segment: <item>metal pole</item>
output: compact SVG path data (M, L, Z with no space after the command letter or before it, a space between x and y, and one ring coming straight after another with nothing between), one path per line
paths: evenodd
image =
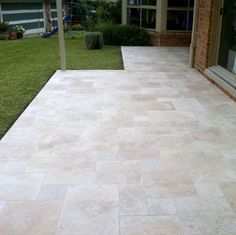
M57 10L57 14L58 30L59 40L60 54L61 70L64 71L66 70L66 54L65 49L64 32L63 24L62 9L62 1L60 0L56 0Z

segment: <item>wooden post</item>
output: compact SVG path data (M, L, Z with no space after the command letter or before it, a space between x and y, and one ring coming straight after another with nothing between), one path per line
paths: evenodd
M66 70L66 55L65 48L64 31L63 25L62 8L62 0L56 0L57 10L57 16L58 28L59 42L60 54L61 70L64 71Z

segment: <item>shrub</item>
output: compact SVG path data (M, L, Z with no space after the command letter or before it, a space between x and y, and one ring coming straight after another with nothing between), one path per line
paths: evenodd
M79 31L83 30L84 29L83 25L79 24L76 24L72 26L72 30Z
M100 22L110 22L114 24L121 24L121 14L122 10L121 5L121 0L116 1L118 2L113 2L99 1L99 4L97 8L96 9L96 13L97 21Z
M20 25L17 25L13 27L13 30L17 33L19 33L24 34L26 30L25 29L24 27Z
M86 0L86 4L87 4L95 9L96 9L96 16L95 14L96 22L102 23L106 23L109 22L115 24L120 24L121 22L122 4L121 0L113 1L115 2L103 0Z
M120 25L107 25L100 29L100 30L103 34L104 39L104 43L109 45L126 46L145 46L150 45L149 40L150 38L148 32L144 29L142 29L136 26Z
M83 22L83 26L85 30L90 31L94 30L94 29L96 25L96 19L92 16L87 15L85 18L85 21Z
M103 36L101 32L87 32L85 33L84 34L84 39L85 45L87 49L101 49L103 46Z
M84 32L80 31L82 32L75 33L77 34L72 34L72 39L83 39L84 35Z
M2 22L0 22L0 32L7 32L9 30L9 26L8 23Z

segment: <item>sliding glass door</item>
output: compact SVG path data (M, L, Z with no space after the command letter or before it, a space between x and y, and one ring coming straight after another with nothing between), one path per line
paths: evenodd
M218 60L218 64L229 71L235 74L236 74L236 1L234 0L225 0L224 2L224 6L221 13L223 14L222 21L221 33L220 44L219 55Z

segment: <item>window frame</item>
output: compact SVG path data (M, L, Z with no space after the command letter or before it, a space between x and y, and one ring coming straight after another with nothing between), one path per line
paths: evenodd
M190 12L194 13L194 7L191 7L190 5L190 1L192 0L188 0L188 6L186 7L179 7L175 6L177 7L170 6L172 7L168 7L168 0L166 0L166 15L167 13L165 24L166 22L165 27L165 31L170 32L189 32L193 31L188 29L190 18ZM184 30L171 30L167 29L168 13L168 11L183 11L187 13L187 18L186 29Z
M189 32L193 31L186 28L186 30L167 30L167 20L168 10L173 10L186 11L188 15L188 18L187 27L189 23L189 13L192 12L194 13L194 7L190 7L190 1L192 0L188 0L188 7L168 7L168 1L166 0L157 0L156 5L141 5L143 4L135 5L130 5L128 4L128 0L122 0L122 24L128 24L128 9L131 8L136 8L140 9L141 13L140 14L140 23L139 27L141 27L142 19L142 9L151 9L156 10L156 28L154 29L144 28L150 31L161 32Z
M156 5L141 5L143 4L135 5L130 5L128 4L128 0L124 0L126 1L126 17L125 15L126 19L126 25L128 22L128 9L134 8L135 9L140 9L140 13L139 26L140 28L142 24L142 10L144 9L151 10L155 10L156 12L156 21L155 28L151 29L153 28L144 28L151 31L156 31L158 27L157 22L158 22L157 18L159 13L158 14L158 9L157 4L158 6L158 0L156 0Z

